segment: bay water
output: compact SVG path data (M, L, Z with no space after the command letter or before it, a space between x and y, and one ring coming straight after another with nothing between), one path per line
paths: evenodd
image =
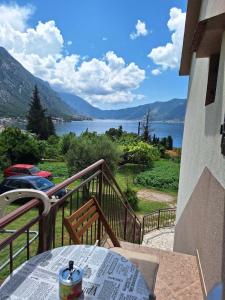
M91 132L103 133L110 128L117 128L121 125L124 131L136 133L138 132L138 120L103 120L95 119L91 121L90 120L84 121L78 121L59 123L55 124L56 132L60 136L67 133L72 132L79 135L87 129ZM157 137L162 138L171 135L173 138L174 147L180 148L182 146L182 142L184 123L177 123L155 122L151 122L151 135L155 134Z

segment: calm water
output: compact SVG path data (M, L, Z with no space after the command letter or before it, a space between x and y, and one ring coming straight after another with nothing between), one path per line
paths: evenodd
M78 121L62 123L55 124L57 134L62 135L66 133L73 132L79 135L87 129L90 131L94 131L98 133L103 133L110 128L118 128L121 124L124 131L137 133L138 127L138 121L122 120L96 120L90 121ZM159 123L157 122L152 124L153 134L156 134L156 136L161 138L170 135L173 137L174 145L176 147L182 147L183 126L185 126L181 123Z

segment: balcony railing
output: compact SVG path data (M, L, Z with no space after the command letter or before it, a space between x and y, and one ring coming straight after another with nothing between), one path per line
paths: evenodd
M47 193L49 197L53 197L58 191L64 188L68 189L66 195L52 203L50 211L47 216L42 216L43 207L40 201L36 199L31 200L25 204L20 206L0 219L0 280L2 280L18 266L30 257L53 248L71 244L69 236L64 227L63 222L64 217L70 215L85 203L91 196L95 196L99 203L113 231L119 239L134 243L141 243L141 232L142 228L141 223L128 203L115 179L106 164L104 160L100 160L51 189ZM97 223L91 226L81 241L85 244L93 244L98 240L101 246L107 238L103 228ZM34 232L37 233L34 239Z
M160 228L171 227L175 226L176 212L176 208L164 208L166 209L162 209L155 211L154 211L148 214L144 215L142 225L142 237L146 234L154 230L159 230Z

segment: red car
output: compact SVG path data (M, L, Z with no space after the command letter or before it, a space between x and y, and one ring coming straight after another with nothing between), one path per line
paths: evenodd
M16 164L14 165L13 165L4 170L4 176L7 177L17 175L32 175L39 176L49 179L53 178L52 177L52 173L47 171L41 171L40 169L33 165L25 164Z

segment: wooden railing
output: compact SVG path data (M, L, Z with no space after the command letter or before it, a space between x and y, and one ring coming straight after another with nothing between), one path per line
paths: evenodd
M134 243L141 243L141 233L142 227L139 220L127 201L124 195L104 160L100 160L90 166L49 190L47 194L51 198L61 189L68 189L67 193L61 198L52 203L50 211L47 216L42 216L43 207L40 201L36 199L31 200L25 204L20 206L3 217L0 220L0 280L4 278L23 262L36 254L53 248L71 244L70 238L63 225L63 218L71 214L84 204L91 196L95 196L99 203L113 231L119 239ZM107 238L104 229L94 224L89 230L82 240L83 244L94 244L97 239L102 246ZM33 235L34 231L38 233L35 239ZM1 269L2 264L5 267Z
M171 227L175 226L176 212L176 208L164 208L166 209L162 209L155 211L154 211L148 214L144 215L142 223L142 236L154 230L158 230L161 228Z

